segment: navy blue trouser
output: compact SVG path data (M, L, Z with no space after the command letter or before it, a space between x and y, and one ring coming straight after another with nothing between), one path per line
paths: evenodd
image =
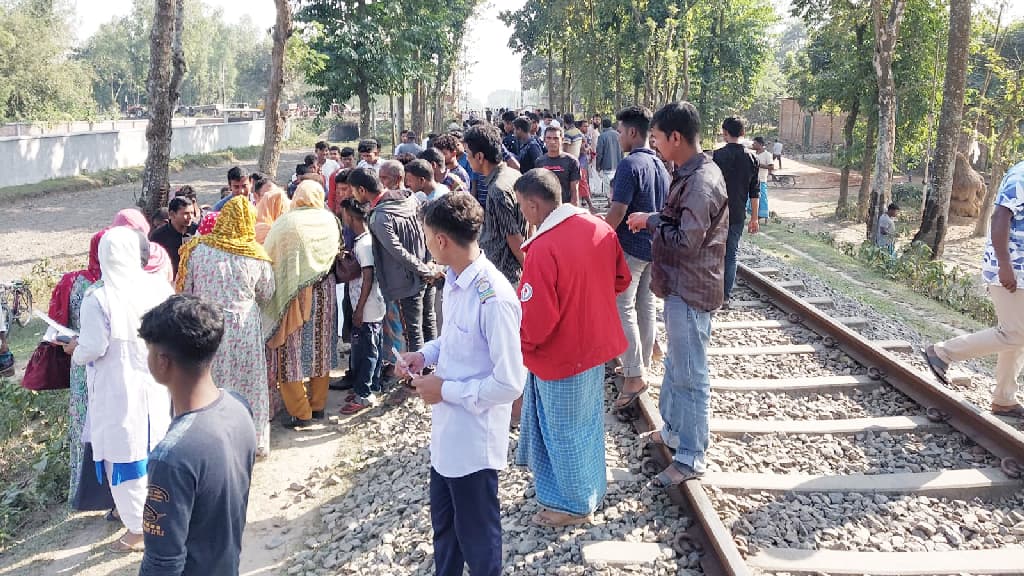
M486 469L458 478L446 478L431 467L430 494L436 576L462 576L466 564L472 576L500 576L502 567L502 543L497 471Z

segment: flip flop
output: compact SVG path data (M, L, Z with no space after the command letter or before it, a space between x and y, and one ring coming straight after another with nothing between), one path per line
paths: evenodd
M1000 408L992 407L991 413L996 416L1011 417L1020 419L1024 419L1024 406L1017 404L1011 407L998 407Z
M933 373L943 384L948 386L949 384L946 373L948 369L949 365L940 359L935 352L934 346L930 344L923 352L925 358L929 367Z
M144 551L144 540L134 545L129 544L123 540L123 535L107 547L112 552L123 554L142 552Z
M548 510L536 514L531 518L531 522L536 525L552 528L564 527L589 523L591 519L589 515L585 516L579 516ZM556 520L545 514L544 512L558 515L562 517Z
M634 392L620 392L613 402L612 411L622 411L630 408L637 402L639 397L648 390L649 386L645 382L641 389ZM624 400L624 403L619 403Z
M676 449L666 443L661 435L660 430L652 430L647 432L642 433L638 436L641 441L646 441L647 445L663 446L669 450L669 452L674 454Z
M660 488L666 488L674 485L681 484L692 479L699 478L702 474L696 472L687 466L674 461L668 467L653 478L651 482L653 486ZM682 479L677 479L669 472L672 468L682 476Z

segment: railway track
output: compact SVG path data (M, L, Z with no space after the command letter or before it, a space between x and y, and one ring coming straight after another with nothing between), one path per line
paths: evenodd
M939 384L914 359L914 346L901 340L865 338L857 329L871 329L869 320L855 316L833 317L822 311L834 304L829 297L801 297L802 281L771 279L781 271L739 264L740 283L730 310L715 315L709 359L713 391L709 472L668 492L695 521L672 542L678 552L698 551L705 574L740 575L762 573L811 574L1024 574L1024 486L1020 480L1024 459L1024 434ZM655 382L633 415L637 433L661 427ZM653 474L669 463L669 450L659 446L642 463L643 472Z

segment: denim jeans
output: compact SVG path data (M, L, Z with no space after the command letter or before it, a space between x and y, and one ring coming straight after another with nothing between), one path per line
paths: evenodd
M664 358L665 374L660 393L659 410L664 422L661 434L666 444L676 450L675 461L685 465L697 472L703 472L705 468L705 454L709 441L709 416L710 382L708 374L706 351L711 331L711 313L691 308L680 296L670 295L664 299L664 316L669 348Z
M350 357L350 370L353 380L353 391L362 398L367 398L373 393L381 393L381 378L383 361L382 352L383 339L382 332L382 324L378 322L364 322L360 327L353 327L351 335L352 345Z
M625 258L632 276L630 286L616 297L619 315L627 341L627 348L621 357L624 377L630 378L643 376L646 369L650 367L656 328L656 315L654 297L650 289L651 273L651 263L626 254Z
M422 289L417 294L397 301L400 312L403 332L407 350L412 352L420 350L424 343L424 290ZM431 332L434 327L430 326Z
M730 299L736 276L737 254L740 240L742 236L744 227L744 221L734 224L730 224L728 230L724 271L724 291L726 300Z
M437 294L437 290L435 286L431 284L427 284L424 289L423 295L422 314L422 333L423 343L433 341L437 336L436 325L436 312L435 307ZM419 349L411 349L415 351Z

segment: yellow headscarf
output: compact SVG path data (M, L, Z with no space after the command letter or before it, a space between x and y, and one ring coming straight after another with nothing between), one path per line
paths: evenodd
M262 244L275 221L288 211L290 202L284 190L273 184L270 190L265 193L256 204L256 219L255 230L256 240Z
M188 271L188 262L195 247L201 243L223 251L245 257L268 261L271 260L265 249L255 240L255 211L248 199L243 196L236 196L226 203L220 212L212 232L208 235L194 238L179 249L180 260L177 281L177 288L180 293L184 288L186 275Z

